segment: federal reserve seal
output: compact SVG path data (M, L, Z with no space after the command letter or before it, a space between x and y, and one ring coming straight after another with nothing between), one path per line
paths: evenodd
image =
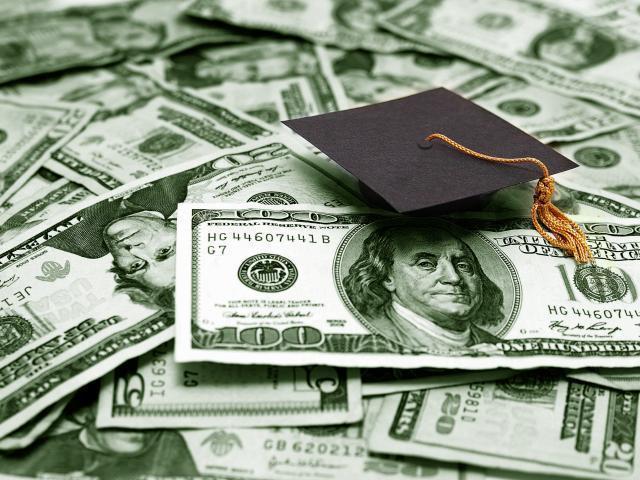
M579 291L588 298L597 302L602 303L612 302L622 299L627 292L628 288L627 284L622 276L608 269L593 265L582 265L577 267L574 277L574 283Z
M33 328L30 322L19 316L8 316L4 317L0 317L0 356L4 356L12 353L16 351L26 344L31 339L33 332Z
M534 102L528 100L520 99L513 99L509 100L506 100L498 104L498 108L508 114L515 115L513 116L529 117L533 116L540 111L540 106Z
M612 149L601 147L585 147L577 150L574 155L575 160L582 165L593 168L609 168L615 166L620 162L621 158L620 154Z
M298 203L296 199L290 195L282 192L268 191L270 192L262 192L254 195L247 199L248 202L253 202L268 205L290 205Z
M238 272L238 276L241 282L246 286L257 291L274 293L283 291L291 287L297 279L298 273L294 264L286 258L280 255L264 253L252 256L247 259L241 264Z

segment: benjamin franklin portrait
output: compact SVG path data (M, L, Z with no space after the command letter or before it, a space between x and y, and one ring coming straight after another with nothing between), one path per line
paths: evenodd
M593 29L582 25L565 25L548 29L541 34L532 43L532 55L536 58L554 65L570 70L579 70L592 67L606 62L616 54L616 45L612 39Z
M83 209L83 221L53 238L47 243L53 247L89 258L107 257L111 262L110 271L115 281L115 291L125 294L135 303L172 312L174 305L176 227L175 213L178 203L185 201L189 182L207 171L207 166L203 165L159 180L122 198L100 202Z
M502 323L505 318L503 291L484 271L474 251L461 237L442 224L426 224L397 223L380 227L370 232L363 242L359 255L342 281L347 297L355 308L374 330L397 343L414 350L441 351L466 349L475 345L495 343L500 340L486 329Z

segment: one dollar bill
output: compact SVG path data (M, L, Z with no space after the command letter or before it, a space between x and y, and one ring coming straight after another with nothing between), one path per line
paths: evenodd
M338 366L411 368L422 367L481 369L501 367L526 368L548 365L559 367L608 366L638 366L639 360L637 293L637 220L582 220L596 263L581 265L544 241L532 226L530 218L492 219L487 218L445 219L410 218L360 208L326 209L309 206L270 207L182 204L178 214L177 327L176 360L291 365L320 363Z
M362 406L360 377L358 371L321 366L297 367L218 365L209 362L178 364L173 360L173 342L162 345L142 356L123 365L103 379L96 423L98 427L117 427L143 429L154 428L193 428L293 426L351 423L362 420Z

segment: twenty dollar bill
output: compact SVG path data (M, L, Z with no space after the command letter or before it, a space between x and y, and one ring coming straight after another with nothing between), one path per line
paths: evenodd
M638 393L611 390L579 382L562 380L543 370L497 382L475 383L462 386L409 392L386 397L374 427L368 438L369 448L378 453L394 453L455 462L459 461L489 467L568 477L637 479L639 458L635 443L640 432L638 420Z

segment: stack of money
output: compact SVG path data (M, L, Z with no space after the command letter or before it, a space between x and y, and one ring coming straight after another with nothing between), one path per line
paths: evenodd
M401 0L25 0L0 0L0 296L0 478L319 480L409 478L455 479L640 478L640 401L640 4L633 0ZM443 85L512 123L582 166L556 176L555 203L583 227L596 262L582 266L538 235L529 218L532 185L521 185L495 193L481 210L448 217L413 219L369 208L354 177L280 125L281 121L385 101Z

